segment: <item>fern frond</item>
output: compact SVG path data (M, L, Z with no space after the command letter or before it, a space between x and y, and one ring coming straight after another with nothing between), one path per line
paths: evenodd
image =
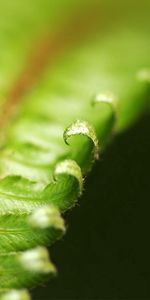
M46 63L44 76L35 84L36 70L34 60L34 73L30 70L28 80L23 71L23 76L15 88L8 93L9 87L23 69L28 48L34 36L38 36L48 28L50 18L52 24L50 30L56 32L61 25L54 19L61 15L61 19L70 14L71 9L68 0L58 1L59 5L51 8L51 4L44 0L33 1L31 13L28 0L21 8L19 0L15 0L16 5L8 23L9 31L12 35L16 35L15 42L8 39L9 44L10 62L7 56L0 54L3 60L1 94L10 96L1 100L2 110L6 109L6 126L3 126L5 117L3 112L1 120L1 129L2 133L0 163L0 288L2 300L11 299L28 300L29 296L24 288L32 287L57 274L56 268L50 258L45 246L53 243L65 233L65 225L61 214L75 205L78 197L82 194L84 178L99 155L99 145L102 152L112 135L125 129L130 125L149 107L150 95L150 89L149 70L150 66L149 55L150 47L147 20L143 23L142 31L133 16L128 16L128 26L126 26L126 18L118 19L117 24L109 22L104 36L95 29L95 34L88 36L84 42L77 43L78 30L76 31L76 22L71 28L69 21L65 29L56 34L55 43L58 53L60 42L64 38L68 48L62 55L58 55L58 59L55 68L51 69L51 64ZM11 5L6 1L2 1L2 12L7 20ZM105 25L107 18L107 9L112 6L110 1L102 2ZM84 18L81 28L89 27ZM4 29L8 28L3 16L0 24L4 23ZM87 1L87 12L92 6L91 2ZM14 28L10 28L13 20L15 20ZM22 96L22 102L15 106ZM142 44L142 52L137 50ZM97 27L100 28L100 22L96 22ZM5 35L2 29L2 34L5 42ZM73 48L73 37L76 37ZM137 17L141 11L137 9ZM9 116L10 110L13 117ZM32 26L28 26L31 20ZM64 48L62 42L60 48ZM30 92L24 92L30 88ZM44 65L44 61L40 64Z

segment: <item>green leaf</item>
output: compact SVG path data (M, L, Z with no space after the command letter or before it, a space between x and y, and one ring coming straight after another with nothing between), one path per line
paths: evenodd
M27 1L20 5L20 0L14 0L13 5L7 1L1 1L0 36L2 43L0 54L1 68L0 72L1 112L0 124L1 128L0 185L0 269L1 276L0 292L12 290L5 294L2 299L17 297L22 300L29 297L24 290L18 291L46 280L48 276L56 274L56 268L50 260L44 245L50 245L63 235L65 228L61 213L74 206L83 189L83 177L88 173L99 154L99 144L102 152L113 134L121 131L132 125L141 114L149 108L150 94L150 66L149 17L147 13L148 2L142 5L138 4L135 11L128 1L121 3L117 1L85 2L64 0L58 1L54 4L47 0ZM141 23L137 22L140 16L145 20ZM116 8L119 13L116 16Z

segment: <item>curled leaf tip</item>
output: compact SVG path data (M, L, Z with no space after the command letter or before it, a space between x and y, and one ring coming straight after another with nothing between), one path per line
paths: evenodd
M12 289L14 290L11 290L5 293L1 296L0 300L30 300L31 298L27 290L23 289L24 290L18 290Z
M45 206L38 208L35 209L28 219L29 224L33 227L43 229L50 227L60 230L63 232L65 232L65 227L64 220L61 216L59 210L55 206L51 205L45 205Z
M58 163L55 168L54 173L54 178L57 178L57 176L63 174L67 174L76 178L79 184L80 193L82 192L83 186L83 179L81 170L80 166L73 160L69 159Z
M68 126L64 132L63 137L66 144L68 144L68 140L71 136L82 135L86 136L91 139L94 145L94 158L97 159L99 158L99 145L95 130L93 126L86 121L80 120L76 120L76 121L72 123L72 124Z
M137 74L138 81L139 80L145 82L150 83L150 69L146 68L144 68L140 70L139 71Z
M116 114L116 101L117 103L116 97L113 93L109 92L105 92L107 93L97 93L92 99L91 103L93 106L97 104L98 103L103 103L109 105L112 110L113 113Z
M45 247L39 246L39 247L23 252L20 254L18 254L18 259L23 268L30 272L42 273L44 274L51 273L55 274L56 273L56 269L54 265L50 260L49 254L47 249Z

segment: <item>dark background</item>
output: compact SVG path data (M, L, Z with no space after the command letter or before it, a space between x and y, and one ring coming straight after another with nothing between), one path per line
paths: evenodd
M33 292L34 300L55 299L144 299L150 299L150 245L149 241L150 237L150 179L149 175L150 171L150 117L146 116L129 130L117 137L107 148L99 161L86 181L86 185L84 195L79 201L79 205L66 215L66 221L68 225L68 230L66 235L63 240L56 243L50 250L52 259L57 265L59 272L59 276L46 284L46 287L40 287Z

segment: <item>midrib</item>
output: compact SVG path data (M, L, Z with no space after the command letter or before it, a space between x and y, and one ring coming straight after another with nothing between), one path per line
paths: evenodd
M16 116L19 110L19 108L27 92L28 92L32 89L34 85L40 78L44 72L47 68L52 69L58 58L62 56L64 51L67 51L72 45L80 43L86 38L88 37L97 30L102 22L102 18L101 20L97 9L97 5L92 5L89 10L89 6L85 7L84 15L78 11L70 14L65 23L63 23L59 30L55 31L53 34L49 32L49 28L46 33L40 34L38 38L31 47L31 51L27 56L25 66L15 81L11 84L10 88L6 91L5 102L1 105L0 120L0 136L5 136L5 128L10 125L12 121Z

